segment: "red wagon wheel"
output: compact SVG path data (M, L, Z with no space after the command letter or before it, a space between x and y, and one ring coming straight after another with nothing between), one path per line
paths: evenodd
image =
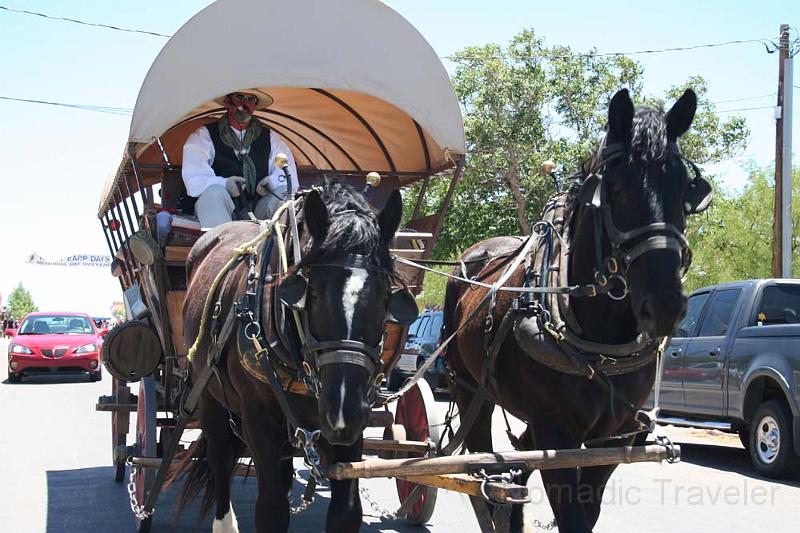
M122 482L124 478L126 466L126 460L125 453L120 453L127 443L127 437L130 414L128 411L122 412L115 410L112 413L111 429L112 431L112 457L115 473L115 481ZM122 382L116 378L112 378L112 396L118 404L127 403L130 399L130 390L126 383Z
M138 399L136 442L136 455L143 457L156 457L157 453L156 443L157 411L157 397L154 376L143 377L140 383ZM155 470L151 468L138 467L133 477L136 499L139 506L143 506L155 478ZM151 517L143 519L137 517L138 533L145 533L150 530Z
M441 414L437 411L433 394L426 380L420 380L398 400L395 418L395 425L391 428L387 428L387 432L391 432L393 438L400 440L427 441L438 442L443 422ZM423 524L429 521L433 513L437 497L438 489L434 487L423 486L401 479L396 479L396 483L398 494L401 504L413 493L416 488L420 487L416 501L404 518L414 524ZM397 457L423 456L422 452L416 454L407 452L402 454L398 452Z

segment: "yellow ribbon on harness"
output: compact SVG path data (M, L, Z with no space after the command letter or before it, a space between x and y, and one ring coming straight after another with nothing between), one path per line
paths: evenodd
M239 257L255 252L257 245L271 236L274 228L277 235L278 248L280 255L282 269L283 273L289 268L281 230L278 221L289 206L293 207L300 201L296 199L286 201L278 208L265 229L254 238L235 249L234 254L215 277L207 296L197 337L188 352L187 358L191 361L197 350L200 342L205 333L209 312L214 304L214 297L219 285Z

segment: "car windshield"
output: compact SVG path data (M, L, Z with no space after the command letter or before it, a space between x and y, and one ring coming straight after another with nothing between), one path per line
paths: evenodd
M95 333L88 317L64 315L39 315L29 317L24 321L20 328L19 335L65 334L90 334Z

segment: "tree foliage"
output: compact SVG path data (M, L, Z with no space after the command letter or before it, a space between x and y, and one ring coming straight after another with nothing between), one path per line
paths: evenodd
M464 113L468 150L467 168L448 213L435 253L438 258L454 257L476 242L491 236L529 233L531 223L537 220L545 201L555 191L551 178L540 174L541 162L550 159L557 163L562 177L578 172L594 145L600 140L605 125L608 101L619 88L628 88L641 103L660 105L665 101L671 105L687 86L693 87L699 98L698 113L692 131L682 139L683 151L701 165L720 161L737 153L743 148L749 133L744 120L738 116L722 121L708 100L705 80L695 76L673 88L661 99L642 95L643 68L631 58L574 55L567 46L548 46L531 30L524 30L506 45L492 44L467 47L454 55L455 69L452 79ZM433 180L426 199L422 214L438 211L446 191L445 180Z
M696 217L689 226L688 237L693 249L693 264L687 279L687 287L691 290L702 286L736 280L771 277L773 208L774 200L774 168L761 168L751 167L747 186L739 193L733 193L718 189L713 203L706 212ZM793 232L792 253L794 275L800 272L800 174L800 168L794 168L793 173L793 201L792 218Z
M38 307L36 306L30 293L20 282L17 287L13 289L9 297L8 305L11 315L17 319L21 319L25 315L31 312L38 311Z

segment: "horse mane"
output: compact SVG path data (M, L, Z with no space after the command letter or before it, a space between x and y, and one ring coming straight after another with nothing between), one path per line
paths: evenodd
M346 254L358 254L367 257L375 267L386 272L391 276L395 275L394 263L391 258L387 241L382 237L377 217L361 194L354 188L333 178L326 178L318 190L329 214L329 226L323 242L315 242L312 237L310 244L307 248L299 266L323 263L337 259ZM302 213L297 222L303 221Z

